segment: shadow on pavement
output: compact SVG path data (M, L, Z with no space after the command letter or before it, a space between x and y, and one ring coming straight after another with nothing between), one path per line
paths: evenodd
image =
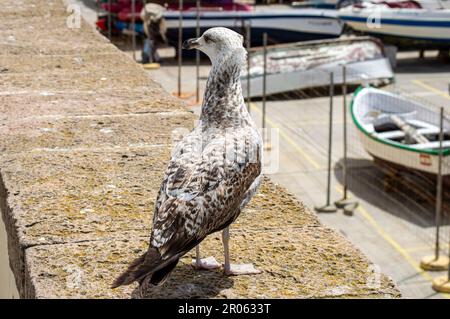
M384 211L422 227L434 227L435 223L435 184L418 177L413 174L405 173L400 173L396 175L389 174L370 160L366 159L362 159L348 158L348 189L354 196ZM343 181L342 166L343 158L336 163L334 171L337 181L342 185ZM450 204L448 196L444 201L445 209L444 215L448 216ZM442 224L449 225L448 218L444 216Z

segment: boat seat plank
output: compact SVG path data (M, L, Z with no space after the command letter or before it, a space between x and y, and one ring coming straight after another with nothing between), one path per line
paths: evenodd
M400 138L405 136L405 133L401 130L394 130L396 131L392 131L380 133L376 134L378 138L387 139L391 139ZM439 133L439 129L435 127L431 127L433 128L422 128L417 130L418 133L423 135L424 134L435 134Z
M415 119L410 119L406 121L409 124L419 127L424 128L428 128L432 129L433 128L438 130L439 129L436 125L430 124L430 123Z

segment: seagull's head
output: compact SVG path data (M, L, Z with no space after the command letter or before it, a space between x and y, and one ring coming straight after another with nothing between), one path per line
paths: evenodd
M188 50L193 49L197 49L203 52L213 61L214 61L216 57L222 55L236 52L243 51L243 36L229 29L221 27L217 27L206 30L201 37L186 40L183 44L183 48Z

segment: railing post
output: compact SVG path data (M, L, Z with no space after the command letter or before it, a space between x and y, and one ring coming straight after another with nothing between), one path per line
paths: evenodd
M327 177L327 189L326 202L325 206L315 207L315 210L319 213L330 213L338 211L335 206L331 204L331 179L332 145L332 141L333 119L333 108L334 86L334 73L330 72L329 98L329 99L329 125L328 148L328 164L327 168L328 172Z
M132 16L131 24L132 28L132 42L133 58L136 62L136 28L135 17L136 5L136 1L134 0L132 0L132 6L131 10Z
M437 182L436 203L435 210L436 208L435 214L436 232L435 237L436 235L435 242L435 260L439 259L440 255L440 229L442 213L442 161L443 131L443 107L440 110L440 121L439 144L438 167Z
M266 126L266 105L267 75L267 33L263 33L263 58L264 62L263 71L263 82L262 103L262 129L263 146L264 150L268 151L272 149L272 148L271 144L267 141Z
M246 25L246 37L247 41L246 45L247 53L247 107L249 114L251 111L251 101L250 74L250 69L251 71L250 65L251 57L250 53L251 43L251 22L250 19Z
M342 85L343 107L343 161L342 165L343 171L343 197L339 200L335 202L336 207L343 209L345 215L351 216L358 205L358 201L348 200L348 171L347 148L347 86L347 68L345 64L342 67Z
M264 131L266 126L266 97L267 77L267 33L264 33L263 36L263 80L262 101L262 119L263 137L265 133Z
M344 164L343 167L344 195L343 199L347 199L347 187L348 189L347 182L347 119L347 95L346 72L346 67L347 66L343 65L342 70L343 86L342 84L343 106L343 140L344 144L343 149Z
M181 72L182 64L182 45L183 25L183 16L182 18L183 10L183 0L179 0L179 19L178 40L178 88L177 93L178 91L178 97L181 97L182 90L181 86L181 82L182 70Z
M108 11L107 15L108 19L108 38L111 42L112 34L112 14L111 10L112 4L112 0L108 0Z
M199 73L200 55L200 51L196 49L196 102L198 103L200 100L200 92L199 77L200 77ZM196 0L196 38L200 38L200 0Z
M436 195L435 216L435 222L436 226L435 239L434 256L427 256L423 258L420 265L422 269L430 271L440 271L447 270L449 266L449 258L446 256L440 256L440 231L442 212L442 179L443 149L444 129L443 125L444 117L444 110L441 106L440 113L440 117L439 121L440 125L439 140L438 169L437 176Z
M440 123L439 146L439 152L437 184L436 211L436 230L435 253L434 258L430 256L424 258L421 263L421 267L426 270L447 270L447 274L443 276L435 278L432 283L432 287L435 291L443 293L450 293L450 245L449 248L449 256L440 256L439 234L439 230L441 222L442 212L442 176L443 154L444 124L443 126L444 118L444 108L441 106L440 113Z

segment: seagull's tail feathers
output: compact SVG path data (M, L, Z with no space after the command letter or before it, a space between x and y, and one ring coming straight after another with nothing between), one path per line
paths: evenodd
M180 259L175 260L169 264L158 270L153 273L150 280L150 283L154 285L161 285L165 282L169 275L176 266L179 260Z
M113 283L111 287L116 288L123 285L128 285L136 281L137 281L141 284L146 277L151 276L150 283L157 285L162 284L170 273L175 267L178 261L178 259L167 264L167 261L163 261L158 250L150 246L149 250L131 263L126 271L119 276Z

